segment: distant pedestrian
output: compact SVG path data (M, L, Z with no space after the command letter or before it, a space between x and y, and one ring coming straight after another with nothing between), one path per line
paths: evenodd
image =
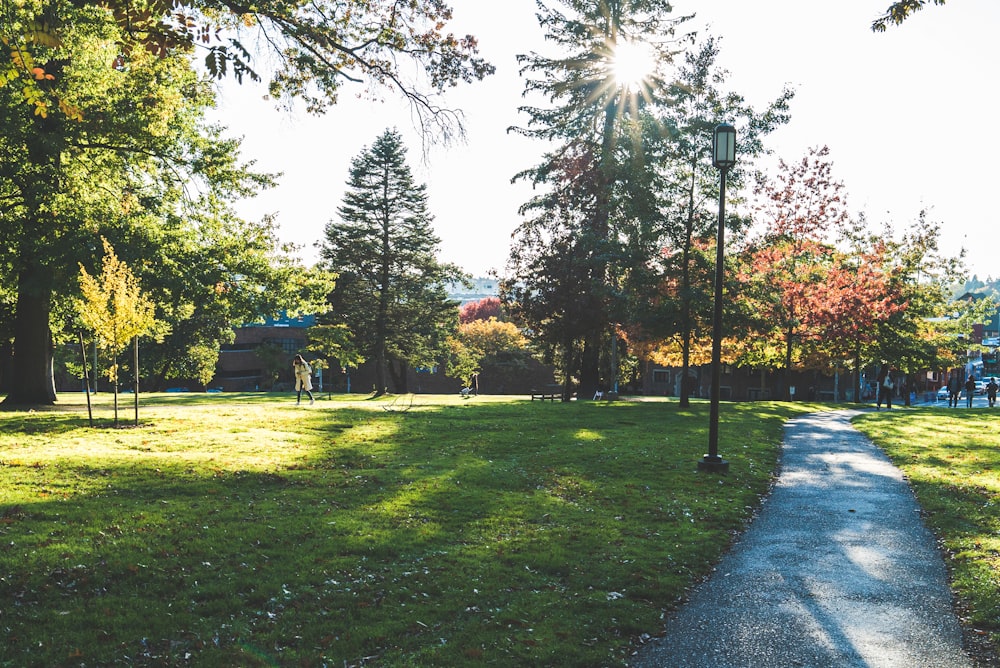
M295 389L297 393L297 398L296 405L301 404L301 395L304 390L307 394L311 405L315 404L312 392L312 388L311 377L312 371L311 367L300 354L297 354L293 361L293 370L295 377Z
M892 395L894 388L893 380L890 367L886 364L882 369L878 377L877 390L877 410L880 410L882 402L885 402L887 410L891 410Z
M949 407L957 407L961 390L961 380L957 373L953 371L950 377L947 385L949 394Z
M968 409L972 407L973 399L976 387L976 382L971 374L966 381L965 386L967 405Z
M998 384L996 377L991 377L990 382L987 384L986 389L989 407L993 408L996 402L998 389L1000 389L1000 384Z

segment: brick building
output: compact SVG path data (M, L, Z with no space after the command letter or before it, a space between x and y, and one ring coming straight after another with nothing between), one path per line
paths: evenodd
M216 374L209 386L227 391L242 391L271 390L273 385L270 373L257 353L259 346L267 344L278 346L288 356L287 368L279 376L279 383L291 381L291 360L296 353L306 348L306 329L315 324L315 317L310 315L293 318L284 316L235 329L235 341L221 348Z

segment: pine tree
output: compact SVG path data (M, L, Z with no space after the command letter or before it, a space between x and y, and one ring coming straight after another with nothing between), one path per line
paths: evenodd
M505 298L540 336L550 358L559 362L565 379L579 375L581 396L590 395L604 382L611 385L616 377L617 324L621 315L620 285L622 274L635 265L631 249L650 213L649 163L644 160L643 141L650 128L642 108L654 102L663 85L657 69L670 60L676 47L674 32L683 19L670 18L671 6L667 0L620 0L598 3L581 0L563 0L548 7L539 2L539 18L548 40L563 49L565 55L552 59L535 53L519 57L526 80L526 94L540 94L552 104L547 107L521 107L529 119L527 127L512 130L553 143L553 149L539 165L517 176L547 188L521 208L530 217L518 228L503 288ZM649 73L623 76L619 68L622 53L639 43L647 45Z
M432 215L428 212L426 186L416 183L406 162L406 150L399 132L389 129L370 146L365 148L352 162L345 196L338 210L339 219L328 222L320 253L329 270L340 274L331 301L330 324L344 323L352 332L359 351L374 366L376 394L387 392L391 375L395 390L404 392L407 366L433 366L442 352L446 336L457 324L457 305L447 298L446 283L464 278L457 267L438 262L436 255L439 240L432 230Z

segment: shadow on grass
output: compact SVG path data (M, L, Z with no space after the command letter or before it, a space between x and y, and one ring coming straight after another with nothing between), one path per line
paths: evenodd
M623 656L632 638L658 629L661 611L674 605L691 581L707 570L767 490L786 410L726 405L720 432L735 466L727 479L695 474L707 431L707 403L682 414L669 404L573 404L539 407L513 403L415 407L406 413L348 407L293 414L303 445L264 469L206 458L171 460L161 456L178 435L159 445L138 443L121 459L86 459L84 445L75 457L1 462L6 508L0 516L0 597L13 603L4 618L8 637L0 652L0 662L36 665L103 663L246 665L359 661L376 656L386 665L455 665L481 653L500 663L605 665ZM77 415L0 418L0 425L27 436L93 434Z

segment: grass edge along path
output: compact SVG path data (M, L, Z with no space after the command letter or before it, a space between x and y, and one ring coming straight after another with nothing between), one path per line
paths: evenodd
M719 452L732 463L729 476L698 474L695 467L707 444L708 404L697 402L686 410L669 401L544 403L515 398L419 398L407 401L322 400L309 409L267 395L143 396L138 429L89 428L78 405L42 412L0 412L0 601L0 666L161 665L280 666L603 665L624 664L633 648L663 627L663 618L711 568L759 506L773 479L785 420L820 407L785 403L722 404Z
M980 654L981 665L999 665L1000 647L1000 438L996 425L997 415L987 409L927 408L858 415L853 421L854 425L887 454L895 465L902 470L915 494L927 525L937 538L948 567L952 588L956 595L956 608L966 632L969 649Z

